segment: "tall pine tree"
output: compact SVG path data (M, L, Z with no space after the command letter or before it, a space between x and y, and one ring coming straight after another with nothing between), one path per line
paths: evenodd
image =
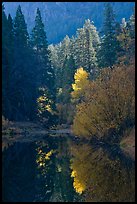
M77 66L77 68L81 66L85 68L90 74L91 78L94 78L96 74L97 70L97 54L99 47L100 41L98 33L96 30L96 28L93 23L93 22L91 23L89 19L87 20L86 20L83 26L83 28L77 29L77 31L74 45L74 49L75 51L73 55L74 58Z
M50 52L48 48L48 44L45 29L44 31L44 26L39 8L37 10L35 21L35 25L33 29L32 28L31 39L31 45L33 49L34 53L34 55L36 58L37 79L37 87L39 91L38 95L39 95L37 102L38 102L38 116L40 117L41 121L45 123L45 125L54 122L52 121L55 109L55 82L54 84L55 77L54 73L53 66L51 66L50 56Z
M116 24L115 19L115 15L112 7L110 3L106 3L105 6L104 18L105 16L104 24L104 36L102 37L101 48L98 54L99 58L99 63L100 67L112 67L117 61L117 54L119 47L119 43L116 37L116 32L115 28Z
M13 81L12 85L12 89L13 97L12 102L14 109L14 119L16 120L20 120L33 119L36 111L36 99L35 82L36 80L34 71L32 70L33 64L32 54L30 49L29 42L29 35L27 29L27 24L26 24L24 16L21 9L21 6L18 6L16 13L16 15L14 21L14 53L13 62L14 60L12 75L12 81Z
M8 87L7 76L9 69L9 60L8 53L9 51L7 42L8 38L8 22L7 17L4 10L5 8L4 9L4 4L2 4L2 113L7 119L8 115L8 111L7 111L9 106L8 101L9 101L7 95L8 91Z
M38 85L42 87L46 86L47 87L50 94L54 95L54 71L52 68L51 63L49 57L48 43L47 40L46 33L44 29L44 23L43 25L41 14L39 8L37 10L35 21L35 25L32 31L31 36L31 42L32 46L37 58L39 72L39 74L40 72L38 81L39 83Z

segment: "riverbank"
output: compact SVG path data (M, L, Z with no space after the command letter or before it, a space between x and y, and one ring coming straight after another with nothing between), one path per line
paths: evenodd
M55 137L57 136L58 137L65 135L63 134L68 134L72 135L72 133L71 129L65 126L62 126L52 127L49 129L45 129L40 123L28 122L11 122L7 121L2 127L2 150L3 150L15 142L19 141L22 142L37 141L37 140L45 138L45 135L50 134L50 136Z
M37 123L29 122L9 122L5 128L2 128L2 150L3 150L15 142L19 141L22 142L32 141L36 141L40 139L43 139L44 136L48 134L53 137L64 137L64 134L68 136L69 135L73 138L77 139L75 138L78 138L74 136L72 131L71 128L64 125L61 125L56 127L52 127L52 128L48 130L44 128L41 124ZM129 134L129 135L122 139L121 143L120 141L120 146L122 150L134 160L135 160L135 128L133 128Z
M24 142L33 140L34 141L39 139L44 135L48 133L48 130L46 130L38 123L28 122L24 122L24 121L22 122L7 122L5 126L2 127L2 150L3 150L15 142L18 141Z

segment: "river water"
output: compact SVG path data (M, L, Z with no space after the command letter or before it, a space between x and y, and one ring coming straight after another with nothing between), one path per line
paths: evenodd
M113 146L92 144L71 138L69 134L64 134L63 136L57 137L46 135L41 139L36 141L16 142L4 150L2 156L2 196L4 202L78 202L135 202L135 165L133 160L124 154L117 145Z

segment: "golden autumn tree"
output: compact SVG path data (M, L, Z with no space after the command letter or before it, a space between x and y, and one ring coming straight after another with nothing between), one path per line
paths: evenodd
M73 85L72 83L73 92L71 94L73 99L77 101L81 101L83 99L88 87L89 83L88 76L89 78L89 73L86 71L81 67L78 69L77 70L74 76L75 83Z
M96 81L92 81L88 87L87 94L83 93L85 100L77 105L76 114L73 123L73 131L76 135L85 137L89 138L94 135L100 138L104 137L108 134L110 130L119 130L125 122L134 123L135 113L134 115L135 107L135 101L134 78L134 65L128 67L124 66L116 67L112 70L108 68L102 70Z
M55 108L54 102L50 97L50 96L49 92L47 88L42 87L40 88L39 89L40 96L37 99L37 109L38 109L37 113L39 120L45 127L49 127L49 123L51 126L53 123L53 119L55 124L57 116L57 114Z

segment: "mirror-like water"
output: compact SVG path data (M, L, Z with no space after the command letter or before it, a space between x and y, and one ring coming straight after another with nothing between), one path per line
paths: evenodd
M90 144L73 141L66 135L63 137L54 137L46 136L43 140L35 142L17 142L5 150L3 152L2 179L3 189L2 188L3 200L5 202L59 202L79 202L81 201L86 202L90 201L97 202L103 201L110 202L126 201L133 202L135 198L135 177L134 179L135 173L134 162L123 154L118 147L114 146L110 147L106 146L94 146Z

